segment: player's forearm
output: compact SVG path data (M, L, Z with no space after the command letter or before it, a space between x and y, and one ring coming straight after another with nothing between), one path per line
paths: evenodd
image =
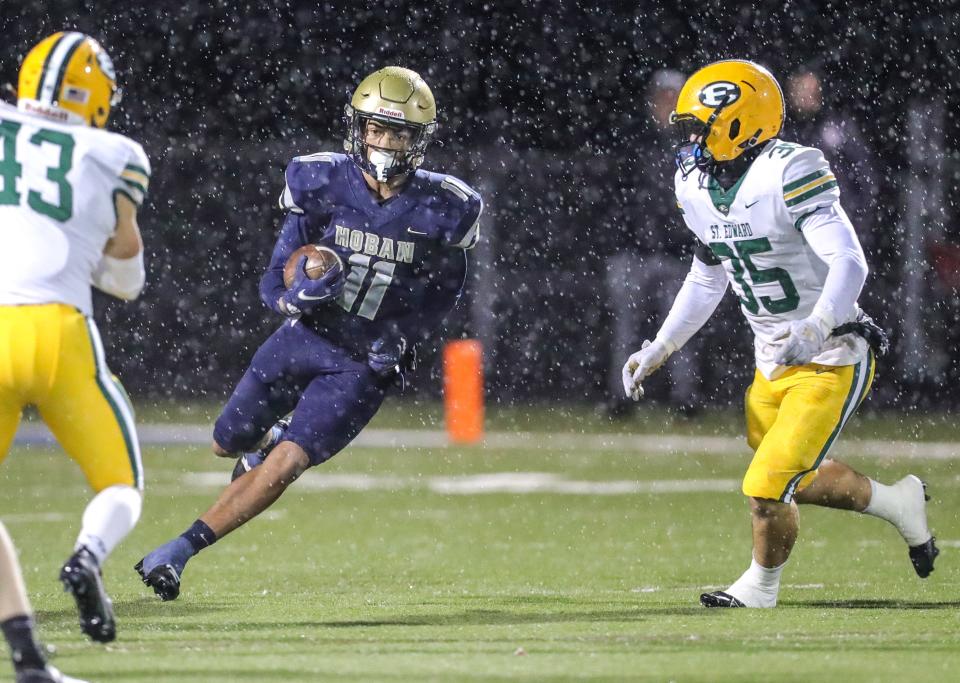
M145 270L143 253L141 250L137 255L131 258L120 259L104 254L92 275L92 282L95 287L106 293L121 299L129 301L137 298L141 292L145 283Z
M286 290L283 283L283 274L281 268L278 273L275 268L271 267L265 272L260 281L259 290L261 301L270 309L282 315L289 315L280 305L279 301Z
M803 223L804 237L811 248L829 269L822 291L813 313L824 320L828 328L852 318L856 308L856 303L868 273L865 257L853 227L842 208L835 206L814 212Z
M285 316L291 314L281 306L279 300L286 292L283 276L285 266L291 254L307 242L304 226L304 218L302 214L290 212L286 217L273 251L270 263L260 280L259 290L261 301L270 309Z
M675 299L673 304L657 335L657 339L664 343L671 353L680 348L701 329L711 316L720 302L726 290L727 280L722 266L705 264L695 257L691 269Z

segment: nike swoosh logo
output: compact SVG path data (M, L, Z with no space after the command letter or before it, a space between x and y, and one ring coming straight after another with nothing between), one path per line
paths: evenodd
M745 208L749 209L750 208L754 205L758 203L759 200L757 200L749 204L745 204Z
M299 291L297 296L299 300L306 301L313 301L320 300L326 298L323 296L310 296L305 294L304 290Z
M411 228L407 228L407 232L410 234L423 236L427 236L428 233L415 230Z

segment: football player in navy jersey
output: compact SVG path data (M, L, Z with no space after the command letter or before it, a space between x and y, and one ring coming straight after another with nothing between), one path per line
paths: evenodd
M164 601L177 598L184 566L192 556L268 508L305 469L325 462L349 444L376 413L385 396L402 373L413 346L433 336L458 300L466 276L467 251L478 242L481 196L457 178L419 169L436 129L436 106L430 89L415 71L389 66L363 79L346 109L348 124L345 153L320 153L296 158L287 166L280 205L288 212L269 265L260 283L261 299L285 320L260 347L215 424L213 450L219 456L238 459L233 479L211 508L184 533L145 556L135 569ZM297 248L312 243L333 249L342 261L316 280L308 277L301 257L292 287L284 287L283 268Z

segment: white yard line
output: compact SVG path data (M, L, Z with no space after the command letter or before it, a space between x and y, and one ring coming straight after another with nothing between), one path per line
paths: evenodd
M424 490L443 495L519 494L616 495L715 492L729 492L738 490L740 480L731 479L650 480L642 481L635 480L589 481L568 479L560 474L537 472L501 472L475 475L416 477L405 477L359 474L324 473L319 470L311 470L303 475L295 485L298 491L331 491L335 490L358 491L386 490L395 492ZM183 475L181 482L190 488L215 489L223 487L229 480L228 472L198 472Z
M23 522L27 523L40 522L62 522L74 517L65 513L57 512L33 512L31 513L25 513L3 514L0 518L4 523L18 523Z
M611 453L634 453L668 455L750 455L743 437L666 434L588 434L572 432L519 432L490 432L477 449L512 450L588 451ZM960 459L960 442L925 442L841 439L831 452L837 455L851 455L895 459L923 459L946 460ZM449 444L445 431L421 429L366 429L352 442L355 447L386 448L402 450L433 448L465 448ZM138 426L139 442L150 445L206 445L210 443L212 428L207 425L183 424L146 424ZM53 439L45 426L35 423L21 425L16 441L20 444L53 444Z

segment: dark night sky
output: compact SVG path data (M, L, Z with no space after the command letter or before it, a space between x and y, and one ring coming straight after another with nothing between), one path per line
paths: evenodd
M689 3L695 14L666 3L503 2L431 4L393 0L378 2L275 2L145 3L135 8L127 1L25 3L7 0L0 4L0 82L15 83L20 58L41 38L58 30L77 29L98 37L113 57L125 96L111 127L143 142L156 168L149 203L143 214L152 285L133 307L100 302L120 375L138 380L133 393L220 392L273 323L255 298L255 285L280 219L272 208L286 160L342 136L342 109L357 81L375 68L392 62L418 70L432 86L440 107L442 148L431 157L464 174L495 162L510 165L516 185L488 202L501 229L499 250L522 247L529 266L590 278L604 254L618 247L616 231L623 214L624 162L648 151L645 91L652 72L668 66L688 72L707 62L730 57L756 59L782 78L803 63L823 72L828 106L856 120L881 161L879 224L891 226L899 221L905 112L909 101L947 102L946 142L953 155L947 171L956 170L958 10L955 2L756 2L741 8L729 4ZM893 292L897 270L896 240L892 229L873 259L877 279ZM594 377L604 361L596 352L571 387L583 397L596 397L603 384ZM515 337L535 346L538 331L552 326L514 309ZM594 348L604 320L573 324L568 342ZM595 222L587 255L575 225L582 212ZM578 316L584 301L559 303L557 315ZM553 389L548 377L541 385L548 396ZM601 295L588 306L603 307Z

